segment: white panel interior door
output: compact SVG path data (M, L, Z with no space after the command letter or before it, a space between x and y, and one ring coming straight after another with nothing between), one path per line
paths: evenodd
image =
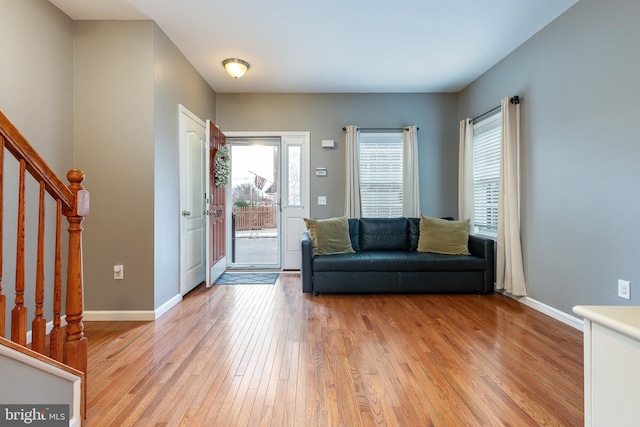
M206 237L204 207L205 179L205 163L204 159L205 139L205 123L180 105L180 140L179 145L180 167L180 202L181 210L180 215L181 221L180 232L180 293L184 295L205 280L206 263L205 258L205 249Z

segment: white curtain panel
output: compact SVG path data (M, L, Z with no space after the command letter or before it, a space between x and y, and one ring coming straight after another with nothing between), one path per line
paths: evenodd
M460 122L459 153L458 186L458 220L464 220L473 218L473 199L472 195L473 189L473 151L472 147L473 137L473 124L470 119L465 119Z
M346 126L346 188L345 213L348 218L359 218L361 215L361 204L359 174L359 130L357 126L353 125Z
M403 129L403 215L407 217L419 217L421 212L420 207L420 186L419 167L417 126L408 126Z
M497 257L497 289L502 289L515 296L527 296L524 274L520 234L519 196L519 148L520 140L519 117L520 111L519 104L511 104L509 96L501 101L502 115L502 144L499 195L498 226Z

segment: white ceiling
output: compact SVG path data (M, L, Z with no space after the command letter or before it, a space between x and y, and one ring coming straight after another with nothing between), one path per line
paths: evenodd
M386 92L457 92L474 80L579 0L272 0L48 0L75 20L115 19L150 19L156 22L217 93L268 92L303 93ZM238 57L249 62L252 68L241 80L235 80L227 76L220 62L229 57Z

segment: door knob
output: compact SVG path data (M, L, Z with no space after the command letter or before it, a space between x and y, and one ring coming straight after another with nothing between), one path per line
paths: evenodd
M191 212L187 210L183 210L182 213L182 215L186 217L191 215Z

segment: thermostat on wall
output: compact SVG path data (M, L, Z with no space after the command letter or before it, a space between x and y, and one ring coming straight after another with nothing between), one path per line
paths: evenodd
M322 148L334 148L335 144L335 141L333 140L322 140Z
M316 168L315 174L317 175L315 176L327 176L327 168Z

